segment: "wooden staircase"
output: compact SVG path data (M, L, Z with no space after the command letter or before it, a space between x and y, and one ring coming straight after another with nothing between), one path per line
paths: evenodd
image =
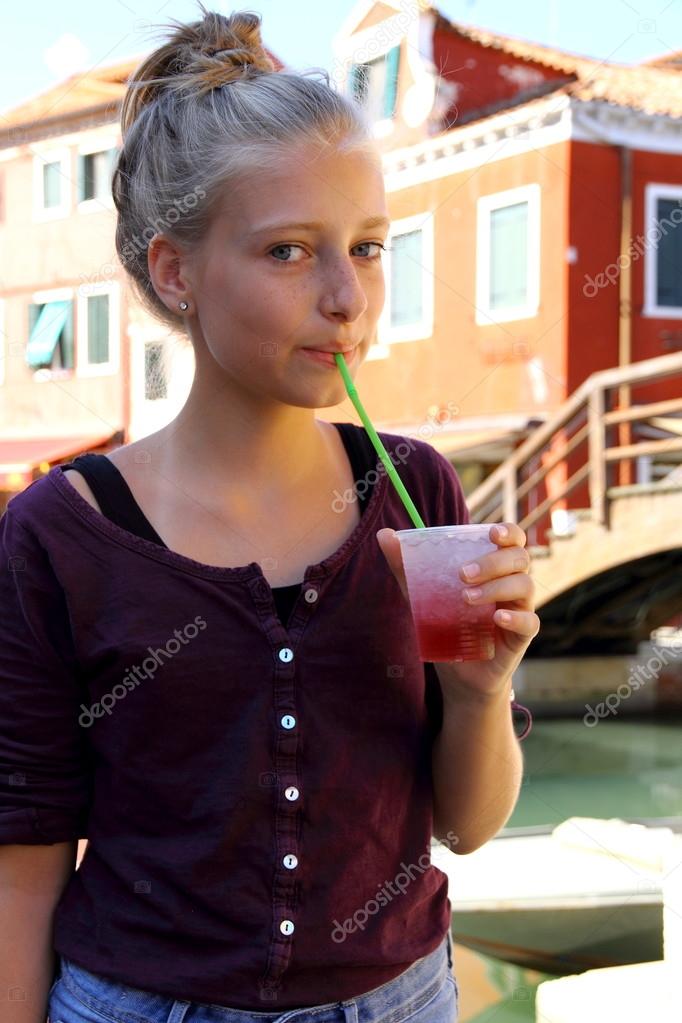
M682 352L599 372L587 379L550 420L543 424L467 498L472 522L515 521L526 531L543 630L533 646L541 657L578 652L566 647L567 633L584 644L611 642L629 651L682 608ZM656 401L633 401L633 391L672 379L679 396Z

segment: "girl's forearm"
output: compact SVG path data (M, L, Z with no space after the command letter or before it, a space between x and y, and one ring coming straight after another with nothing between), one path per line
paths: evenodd
M443 694L443 726L433 743L432 766L434 797L434 836L441 839L448 834L448 846L456 853L470 853L494 836L507 821L517 800L523 773L523 757L514 731L510 700L511 686L492 696L474 695L464 692L456 683L452 669L445 663L436 665Z
M55 970L56 958L53 948L53 914L61 894L75 867L76 859L76 841L49 845L0 845L0 1017L4 1023L45 1023L47 1016L47 998Z

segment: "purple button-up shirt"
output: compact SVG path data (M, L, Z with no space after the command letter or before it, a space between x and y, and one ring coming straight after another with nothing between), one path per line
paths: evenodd
M410 610L375 538L379 527L408 528L413 524L380 462L370 501L354 531L332 555L307 570L287 629L279 620L268 584L258 563L232 568L206 565L126 531L91 507L56 467L11 500L0 524L0 843L46 844L88 837L86 854L61 895L55 914L54 949L94 973L172 997L269 1012L355 997L396 977L441 942L451 922L446 875L430 863L433 804L430 748L443 716L435 666L420 662ZM469 521L461 486L452 465L424 441L384 432L380 436L427 526Z

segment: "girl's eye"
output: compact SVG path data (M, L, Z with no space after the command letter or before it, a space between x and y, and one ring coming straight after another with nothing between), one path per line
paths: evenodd
M382 243L372 242L364 242L354 247L361 248L367 246L374 246L381 250L372 256L367 256L367 258L372 260L379 259L382 251L386 251L386 247ZM270 249L270 254L280 253L295 249L303 251L302 247L294 244L280 244ZM281 262L298 262L301 260L281 259L277 256L274 257Z
M280 244L271 249L269 253L276 253L277 251L281 252L286 250L299 249L303 251L301 246L290 244ZM291 262L293 260L285 259L283 260L277 260L283 262Z

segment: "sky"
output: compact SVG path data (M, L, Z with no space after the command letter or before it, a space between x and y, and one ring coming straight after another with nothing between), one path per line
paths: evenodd
M158 45L159 38L149 26L161 26L169 19L195 21L200 14L195 0L58 0L36 0L32 3L5 3L0 14L0 31L3 44L0 113L52 87L71 74L144 54ZM449 19L507 34L611 62L630 64L682 48L682 0L440 0L434 4ZM331 69L333 57L332 39L355 6L355 0L254 0L234 3L204 0L206 7L227 14L234 10L250 10L262 15L263 42L287 64L296 69L319 67Z

